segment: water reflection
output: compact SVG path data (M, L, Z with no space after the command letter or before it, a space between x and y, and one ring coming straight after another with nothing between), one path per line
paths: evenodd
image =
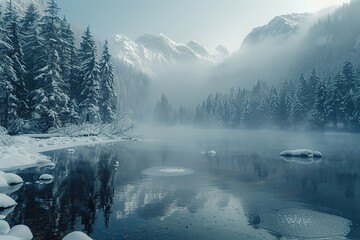
M359 151L354 149L344 154L336 144L327 142L326 149L321 141L313 147L326 153L322 161L310 164L300 164L295 161L285 161L278 156L280 150L293 147L263 144L274 140L253 136L245 140L242 136L237 136L235 140L227 137L223 138L195 140L180 144L171 142L124 143L77 148L75 153L69 154L66 150L50 153L56 160L56 168L31 169L19 172L27 184L11 195L19 204L7 218L11 225L24 223L32 229L36 239L60 239L72 230L80 230L90 235L95 239L218 239L250 238L261 239L275 239L279 237L257 227L259 214L267 211L288 208L310 209L343 217L353 221L353 226L348 237L359 238L360 209L358 204L360 191L359 182L360 164L356 157ZM160 165L177 166L194 169L196 173L186 176L168 177L162 178L142 175L142 170ZM42 173L48 173L54 176L54 181L49 185L35 183ZM200 154L206 145L217 151L215 157Z

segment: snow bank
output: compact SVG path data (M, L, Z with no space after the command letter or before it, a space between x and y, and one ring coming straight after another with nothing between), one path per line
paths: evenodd
M280 153L280 156L289 157L295 157L312 158L321 158L322 156L322 154L318 151L314 151L306 149L297 149L295 150L287 150Z
M0 194L0 209L7 208L9 208L16 205L17 203L11 198L5 194L1 193Z
M70 233L63 238L63 240L92 240L92 238L91 238L84 233L77 231Z

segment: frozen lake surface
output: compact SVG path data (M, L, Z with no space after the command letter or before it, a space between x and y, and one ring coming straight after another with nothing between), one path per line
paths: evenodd
M96 240L125 239L260 239L299 238L360 239L360 150L358 146L360 135L337 133L292 133L272 131L252 131L164 129L155 132L145 131L145 137L158 138L163 141L145 142L124 142L93 146L78 147L72 155L66 149L47 153L56 160L56 168L35 168L17 172L25 181L21 188L10 195L18 204L11 213L6 212L6 219L11 226L22 223L28 225L37 240L62 239L66 234L75 230L83 231ZM317 149L323 153L323 159L290 159L278 156L280 152L287 149L303 149ZM42 174L49 174L54 177L52 182L45 184L37 181ZM209 151L216 151L216 155L200 154Z

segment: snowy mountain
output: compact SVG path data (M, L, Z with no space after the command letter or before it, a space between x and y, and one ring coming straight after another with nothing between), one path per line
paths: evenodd
M254 28L251 33L247 35L247 36L243 42L243 45L252 45L257 44L265 40L273 39L280 42L285 41L291 36L297 33L302 26L309 22L313 14L309 13L302 13L298 14L296 13L285 15L277 16L271 20L268 24L260 27Z
M43 0L12 0L12 3L14 7L18 10L20 14L24 13L24 12L29 4L34 4L37 9L41 12L43 12L46 8L46 2ZM4 9L6 5L6 2L8 2L8 0L0 0L0 4L2 7L2 9Z
M196 62L204 63L217 64L229 56L228 50L224 47L220 46L213 50L205 47L193 41L192 41L187 44L176 42L163 34L156 35L148 34L141 36L134 41L123 35L119 34L115 36L115 37L112 43L114 54L119 59L137 68L150 73L154 73L158 69L162 67L175 64L190 63L198 63Z

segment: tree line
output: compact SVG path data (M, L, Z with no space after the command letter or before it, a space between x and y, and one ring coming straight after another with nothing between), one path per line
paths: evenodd
M69 123L74 124L89 123L93 124L104 123L109 123L113 121L116 113L116 98L114 78L114 69L107 41L105 42L102 57L98 59L96 45L89 27L82 36L80 46L76 46L76 40L75 35L65 17L62 20L59 16L59 8L55 0L49 0L45 13L39 13L33 4L28 5L23 16L19 16L11 0L6 3L5 12L0 11L0 125L7 129L11 134L29 132L44 132L54 128L59 128Z
M315 67L308 76L301 74L298 81L288 80L284 81L279 87L272 86L263 80L257 82L252 89L239 88L236 90L232 87L229 92L224 94L218 92L214 94L210 94L196 109L192 114L190 110L187 110L186 118L191 120L190 122L201 127L222 127L265 128L296 129L317 129L321 130L330 129L339 129L349 131L360 131L360 70L355 68L350 61L345 61L342 70L332 76L324 77L320 77ZM171 116L178 116L171 106L164 94L157 104L154 111L157 121L168 124L181 122L175 120L171 121Z

